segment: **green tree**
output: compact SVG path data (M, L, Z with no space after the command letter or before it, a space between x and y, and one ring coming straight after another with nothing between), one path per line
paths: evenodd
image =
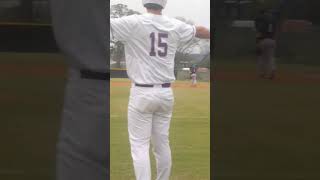
M111 59L112 59L116 61L116 67L120 68L121 66L121 61L124 61L125 55L124 49L124 45L120 42L118 41L116 42L111 39L110 42L110 49ZM115 4L110 7L110 18L118 18L135 14L140 14L140 13L131 9L129 9L127 5L121 4Z

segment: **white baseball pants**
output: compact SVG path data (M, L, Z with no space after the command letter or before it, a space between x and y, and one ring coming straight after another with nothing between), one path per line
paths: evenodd
M153 152L156 159L157 176L156 180L168 180L171 172L171 152L169 144L169 128L172 115L174 99L172 89L170 88L164 88L160 86L156 87L138 87L133 84L130 91L130 95L128 109L128 125L129 139L131 147L131 151L136 179L137 180L151 180L151 172L149 150L151 141L153 148Z
M276 69L274 57L275 52L276 44L275 40L271 39L263 39L265 40L261 40L261 41L258 45L258 47L261 51L261 55L258 56L258 64L257 62L258 73L261 75L271 75Z
M197 77L196 73L192 73L194 74L191 74L191 81L192 85L196 85L197 83Z

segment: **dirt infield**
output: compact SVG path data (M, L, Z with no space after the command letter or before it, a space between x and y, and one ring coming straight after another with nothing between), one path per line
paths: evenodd
M66 71L66 67L61 65L47 65L41 64L37 65L21 64L0 64L0 77L16 76L41 77L57 77L61 78L65 77ZM290 72L280 71L277 75L273 82L278 83L320 83L320 72L310 72L306 73L300 72ZM212 74L213 80L218 82L221 81L255 81L259 79L254 72L243 72L239 71L235 72L225 71L218 70ZM172 87L179 88L191 88L189 80L184 82L175 82ZM118 86L130 86L130 82L126 81L111 81L111 85ZM207 88L211 86L206 83L199 82L197 88Z
M284 71L277 74L275 79L272 80L275 84L280 83L300 84L311 83L320 83L320 73L315 72L311 73L305 73L297 72L299 73L291 72L286 72ZM255 73L251 72L232 72L218 71L214 73L212 78L214 82L229 81L271 81L271 80L259 78ZM180 82L182 81L178 81L174 83L173 82L173 87L176 88L195 88L190 86L191 83L188 81ZM126 81L111 81L111 85L114 86L130 86L130 82ZM207 83L200 83L202 82L198 83L197 88L208 88L211 86Z
M31 77L29 76L46 77L65 77L66 69L64 66L60 65L33 65L23 64L19 65L15 64L1 64L0 67L0 76L2 77L10 75L11 76L26 76Z
M296 72L298 73L292 72L287 72L283 71L278 73L277 72L275 79L272 80L273 82L278 83L320 83L320 73L318 72L310 73L306 73ZM214 73L213 78L214 80L219 81L248 81L263 80L258 77L255 73L251 72L224 72L218 71Z

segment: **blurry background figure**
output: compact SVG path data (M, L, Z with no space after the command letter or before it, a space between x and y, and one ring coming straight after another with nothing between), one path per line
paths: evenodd
M197 76L196 71L197 73L197 68L198 68L196 64L193 64L190 68L190 73L191 81L191 85L192 87L196 87L197 85Z
M215 32L214 43L214 70L213 77L214 83L213 112L213 144L215 161L213 173L213 179L235 179L239 180L258 179L272 180L299 179L309 180L314 179L320 179L319 166L312 162L320 161L320 144L308 140L320 136L318 129L319 121L318 105L320 104L320 74L319 47L314 45L320 41L320 18L319 13L320 1L312 0L267 0L263 1L257 0L216 0L213 12ZM266 9L266 14L271 12L273 21L276 25L274 35L265 40L265 45L261 42L268 50L272 50L268 41L276 41L275 49L276 76L273 80L257 78L257 66L255 21L260 13L261 9Z
M56 180L108 180L109 179L109 74L109 57L107 49L109 40L107 35L109 23L106 19L105 11L108 6L108 2L99 0L90 1L68 0L55 0L50 2L53 27L56 41L62 52L66 57L68 66L67 81L65 88L62 116L56 151Z
M255 20L256 35L256 39L257 57L258 55L257 62L257 67L258 75L262 78L274 79L275 75L275 70L276 70L274 57L276 45L275 37L276 31L276 25L275 18L270 11L264 9L260 11L260 13Z

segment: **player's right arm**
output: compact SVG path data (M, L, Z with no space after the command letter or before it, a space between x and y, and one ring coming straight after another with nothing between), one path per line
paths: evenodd
M202 39L210 39L210 30L202 26L196 26L195 28L196 30L195 37Z
M135 22L135 17L133 16L125 16L127 17L117 18L111 18L110 21L110 38L115 41L127 42L126 41L132 36L134 28Z

